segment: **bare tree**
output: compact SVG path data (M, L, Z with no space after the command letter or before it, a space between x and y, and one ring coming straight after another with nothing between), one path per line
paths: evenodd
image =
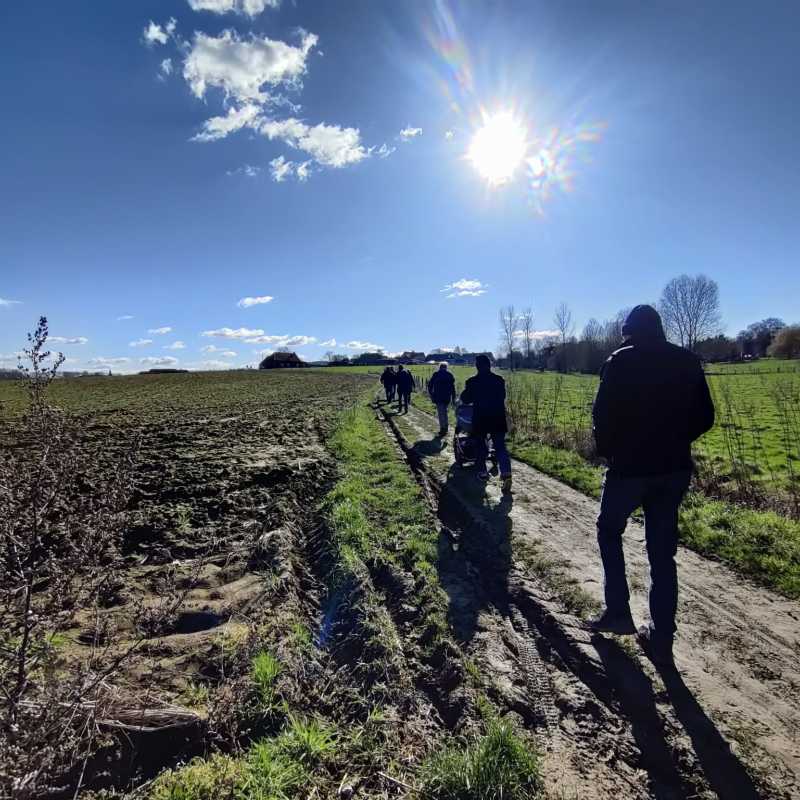
M574 331L574 324L571 310L564 301L555 309L554 322L556 328L559 332L560 340L563 347Z
M660 299L659 308L667 335L682 346L693 351L699 340L711 337L719 333L721 324L719 305L719 292L717 283L706 276L701 274L693 277L684 274L673 279L665 286Z
M534 330L534 314L530 306L523 310L519 316L519 326L524 342L524 350L526 365L530 366L531 361L532 341Z
M514 369L513 358L514 344L517 327L518 317L512 304L501 309L499 313L501 342L502 346L508 354L510 369Z

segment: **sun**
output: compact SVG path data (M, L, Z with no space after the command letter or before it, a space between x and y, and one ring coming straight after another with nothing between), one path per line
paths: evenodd
M483 125L473 136L467 155L479 173L492 185L500 185L510 180L525 157L527 148L526 138L527 134L525 127L515 120L510 112L500 112L486 118Z

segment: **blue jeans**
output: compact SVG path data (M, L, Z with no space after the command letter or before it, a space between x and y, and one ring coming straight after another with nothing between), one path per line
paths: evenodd
M505 433L494 433L490 434L498 462L498 466L501 476L511 475L511 465L510 458L505 441ZM479 472L486 471L486 460L488 457L488 449L485 436L477 438L477 453L476 466Z
M654 476L622 477L608 470L604 479L600 511L597 521L597 536L605 577L605 606L612 612L626 613L629 608L629 591L626 577L622 538L630 514L640 505L644 509L646 545L650 567L650 584L649 601L651 621L650 626L653 638L671 644L676 628L675 623L678 589L675 559L678 540L678 509L690 482L691 470L686 470Z

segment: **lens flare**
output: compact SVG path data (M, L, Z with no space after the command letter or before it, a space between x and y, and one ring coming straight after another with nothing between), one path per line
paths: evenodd
M467 156L480 174L492 185L500 185L511 180L514 174L525 158L527 150L527 132L524 126L517 122L510 112L500 112L486 118L482 126L473 136Z

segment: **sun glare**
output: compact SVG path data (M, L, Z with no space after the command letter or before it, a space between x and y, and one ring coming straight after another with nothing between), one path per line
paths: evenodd
M485 118L483 126L473 135L467 156L480 174L492 185L500 185L510 180L525 157L527 148L527 130L515 120L510 112L501 112Z

